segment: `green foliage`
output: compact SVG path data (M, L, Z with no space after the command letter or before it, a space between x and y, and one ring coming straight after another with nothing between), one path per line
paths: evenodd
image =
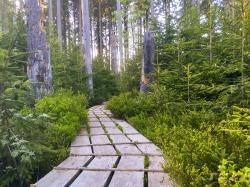
M122 70L120 77L120 87L121 91L125 92L135 90L133 89L137 89L137 91L140 87L140 81L141 71L140 66L141 62L141 55L137 55L137 56L130 60L126 62L125 66L125 70Z
M85 108L87 104L86 98L81 95L73 95L73 93L68 91L62 91L51 96L49 96L42 98L44 99L38 101L35 108L37 112L42 113L48 114L52 119L53 125L47 129L48 136L48 140L52 145L52 146L56 148L65 147L69 146L71 142L76 135L79 130L87 121L87 116Z
M69 91L62 91L50 96L45 97L36 103L35 108L29 108L25 101L20 97L12 97L18 93L19 95L26 92L19 89L17 90L13 89L6 89L4 93L0 95L1 96L0 109L0 163L0 186L14 186L27 185L33 181L47 173L51 168L63 160L68 154L68 148L73 139L76 135L80 128L86 126L87 117L86 108L87 102L85 97L81 95L73 95L73 93Z
M222 186L232 186L239 187L237 186L246 187L250 185L250 169L249 167L245 167L237 171L236 169L236 165L231 161L226 161L228 160L223 159L221 164L219 167L220 174L219 177L219 184Z
M94 92L94 96L91 101L92 106L93 105L96 104L100 104L109 99L114 95L118 94L119 92L118 83L117 78L109 68L110 67L106 65L102 59L101 59L98 58L93 61L93 76Z
M232 113L226 116L224 112L219 112L216 104L207 103L196 105L186 104L183 102L169 102L166 89L155 89L153 93L146 95L139 94L135 92L126 93L112 98L108 103L108 107L117 116L126 118L141 132L160 147L163 151L165 156L168 161L165 168L181 186L199 186L212 185L219 186L220 180L219 165L224 158L237 163L237 168L244 168L249 162L248 156L250 152L249 145L249 116L250 114L249 109L245 109L237 107L233 107ZM160 100L162 102L160 107Z
M53 85L55 90L66 89L70 89L75 93L81 92L82 93L86 93L87 95L87 88L86 84L87 78L85 73L84 68L83 58L81 54L80 48L72 44L70 44L69 49L68 47L67 51L64 49L60 49L59 45L58 45L57 41L52 38L50 44L51 42L51 52L52 56L51 58L51 62L53 66L53 80L54 84Z

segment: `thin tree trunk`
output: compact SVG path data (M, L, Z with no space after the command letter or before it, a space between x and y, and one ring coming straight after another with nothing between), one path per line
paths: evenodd
M118 35L118 39L119 55L119 69L122 68L124 68L123 59L123 41L122 32L123 34L122 29L122 18L120 14L121 14L121 5L120 0L117 0L116 7L117 5L117 25Z
M48 46L46 44L46 38L44 30L43 15L43 11L40 4L44 3L43 0L26 0L26 4L27 26L27 40L29 56L28 57L27 71L28 77L34 89L35 96L38 100L44 95L50 93L52 90L52 74L50 60L50 54Z
M61 12L61 0L57 0L57 24L58 40L60 48L61 50L62 48L62 27Z
M81 0L82 21L82 41L84 56L85 65L86 73L88 77L88 86L90 93L91 96L93 96L93 86L92 69L92 65L91 50L91 46L90 25L89 8L89 4L88 0Z

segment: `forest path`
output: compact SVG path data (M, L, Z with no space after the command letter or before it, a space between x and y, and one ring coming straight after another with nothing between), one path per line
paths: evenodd
M71 151L70 156L34 185L38 187L60 187L64 186L77 187L100 187L104 186L117 187L170 187L174 186L167 173L164 173L162 166L164 159L159 148L141 134L134 128L124 120L118 120L113 118L111 112L102 105L90 108L88 114L89 121L87 130L83 129L71 144Z

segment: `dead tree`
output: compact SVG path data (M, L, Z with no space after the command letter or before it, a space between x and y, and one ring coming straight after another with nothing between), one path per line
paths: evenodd
M27 27L27 38L28 50L29 56L28 54L27 74L30 81L34 89L35 97L38 99L52 91L52 75L50 59L50 52L48 47L46 43L46 38L45 34L44 27L45 18L43 12L44 0L26 0L26 5Z
M153 78L152 79L153 65L155 49L155 44L153 34L150 32L145 32L144 35L144 43L142 61L142 65L141 80L141 84L140 91L143 92L147 92L149 84L152 82Z

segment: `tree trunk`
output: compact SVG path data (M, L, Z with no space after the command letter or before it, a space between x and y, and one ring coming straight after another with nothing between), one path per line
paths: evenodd
M151 0L150 3L150 24L147 25L148 28L147 29L148 31L144 33L144 41L143 54L142 61L141 66L142 64L141 79L141 84L140 91L145 93L149 91L149 85L153 80L152 74L153 70L153 66L155 49L155 43L153 33L150 31L154 29L155 16L154 11L153 0Z
M46 38L44 30L44 20L43 11L41 7L43 0L26 0L26 4L27 26L27 42L29 55L28 58L27 71L28 77L31 82L34 89L35 96L38 100L44 95L50 93L52 90L52 74L50 60L50 54L48 46L46 44Z
M116 3L117 9L117 25L118 35L118 39L119 55L119 70L121 67L122 69L124 65L123 64L123 41L122 32L123 34L122 29L122 18L120 14L121 14L121 5L120 0L117 0L117 5Z
M90 93L91 96L93 96L93 84L92 71L92 67L91 48L91 42L90 29L90 25L89 8L89 4L88 0L81 0L82 21L82 44L83 48L85 65L86 73L88 77L88 86Z
M128 7L127 3L124 7L124 14L125 12L124 17L124 40L125 56L125 63L129 58L129 37L128 22Z
M141 66L142 64L141 80L141 84L140 91L143 92L147 92L149 88L148 87L150 83L151 83L153 79L152 77L153 65L155 48L155 44L153 34L150 32L145 32L144 37L144 43L142 61Z
M61 0L57 0L57 25L58 39L59 44L60 48L61 50L62 48L62 28L61 13Z

